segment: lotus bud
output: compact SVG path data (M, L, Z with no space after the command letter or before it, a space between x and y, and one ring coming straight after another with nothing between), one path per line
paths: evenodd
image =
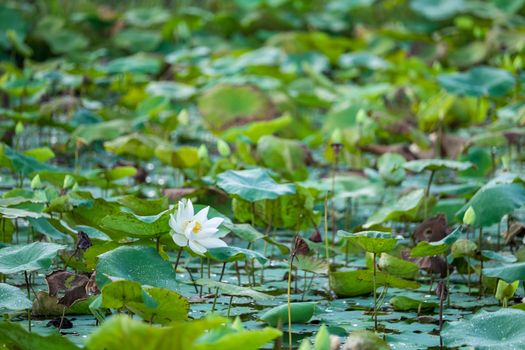
M23 123L19 121L16 125L15 128L15 134L18 135L22 134L24 131L24 127Z
M464 214L463 219L463 223L467 225L472 225L475 223L476 219L476 215L475 210L471 207L473 206L469 206L469 207Z
M37 189L42 188L42 183L39 175L38 174L32 179L31 183L31 187L33 190Z
M68 189L73 187L75 183L76 182L74 177L68 174L68 175L65 176L63 184L63 189Z
M198 156L199 160L203 161L207 159L208 159L209 155L208 154L208 150L206 146L207 145L201 144L198 150Z
M217 147L219 152L221 156L226 157L230 156L231 152L231 150L228 144L224 141L220 139L217 142Z

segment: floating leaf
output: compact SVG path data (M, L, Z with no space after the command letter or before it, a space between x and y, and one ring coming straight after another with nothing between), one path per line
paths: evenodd
M110 282L109 276L128 280L138 282L143 285L146 285L174 290L178 290L178 284L176 281L176 275L170 263L162 259L153 247L139 246L122 246L103 254L99 255L96 269L97 273L96 279L98 288L100 289Z
M255 300L265 300L273 298L272 296L267 294L256 291L250 288L235 285L216 281L208 279L199 279L194 283L210 288L218 288L223 294L227 295L243 297L247 297L251 298Z
M460 216L470 208L475 212L475 220L473 224L476 227L488 226L500 222L504 215L508 214L525 204L525 186L520 183L489 183L479 189L476 193L462 209L456 214Z
M397 243L397 239L393 238L391 233L387 232L373 231L364 231L352 234L341 230L337 232L344 238L348 239L357 243L361 248L367 252L375 253L379 253L391 251Z
M515 80L511 74L505 70L483 66L475 67L464 73L460 73L442 74L438 76L438 83L449 92L453 94L478 97L485 96L491 96L496 97L506 95L514 87Z
M481 311L476 314L470 319L446 323L442 333L444 344L449 347L454 347L467 346L479 349L501 350L505 349L520 348L525 341L525 328L521 326L525 323L525 312L520 310L504 308L494 312Z
M396 202L383 207L370 216L367 221L363 226L365 229L392 220L399 220L404 217L412 219L416 216L417 210L421 204L424 198L424 191L421 189L413 191L402 197Z
M229 262L250 259L255 259L261 264L265 264L268 259L261 254L256 251L251 250L232 246L227 247L211 248L206 253L206 255L213 259L217 261L225 262Z
M498 267L486 268L483 269L483 275L490 277L496 277L501 279L509 283L511 283L517 280L525 280L525 262L521 262L519 263L511 264L499 266Z
M0 312L6 311L17 311L26 309L30 309L32 306L32 302L27 298L26 294L16 287L10 285L5 283L0 283Z
M291 303L291 320L292 324L303 323L307 323L311 319L314 314L316 307L316 302L301 302L299 303ZM288 321L288 304L284 304L266 311L260 318L267 323L272 326L277 326L280 322L285 323Z
M26 245L13 246L0 249L0 273L8 275L23 272L31 272L47 268L51 265L52 259L57 255L58 251L65 249L66 247L62 245L51 243L36 242Z
M473 167L473 164L469 162L463 162L444 159L423 159L421 160L416 160L410 161L404 164L404 168L410 171L414 172L419 173L423 171L436 171L446 169L458 171L464 171L469 169Z
M79 350L80 348L76 346L70 341L68 339L57 333L52 334L45 336L40 335L35 332L29 332L26 330L18 323L4 321L0 323L0 346L5 347L6 349L29 350L39 349L40 350Z
M433 310L439 306L436 302L422 301L411 298L404 296L401 295L393 297L391 300L390 298L390 303L395 311L408 311Z
M279 184L272 179L266 169L258 168L253 169L236 171L232 170L219 174L217 178L217 185L223 189L228 193L236 195L245 200L252 202L267 199L275 199L281 196L289 194L294 194L296 191L295 186L290 184Z

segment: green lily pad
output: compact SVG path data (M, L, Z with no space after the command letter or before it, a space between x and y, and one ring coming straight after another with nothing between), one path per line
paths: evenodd
M377 165L379 174L383 180L388 185L397 185L401 183L406 177L406 173L403 167L406 161L404 157L399 154L395 153L386 153L377 159Z
M393 220L400 220L403 218L414 219L417 213L417 211L423 200L425 195L424 190L418 189L407 194L398 199L396 202L389 204L381 208L370 216L367 221L363 226L365 229Z
M256 259L260 264L264 264L269 260L258 252L253 250L246 249L233 246L229 246L227 247L221 247L208 249L207 253L205 254L214 260L224 262L230 262L249 259Z
M463 11L466 8L464 0L411 0L410 5L411 9L429 19L435 21L444 20L452 17L459 12Z
M399 295L401 296L396 296L389 300L394 310L399 311L407 311L432 310L440 306L436 302L422 301Z
M221 129L238 124L242 124L243 120L249 120L249 121L269 119L273 113L273 106L271 102L264 93L254 86L217 85L208 91L198 99L198 107L204 118L212 129Z
M505 349L520 348L525 341L525 328L522 326L525 321L525 312L515 309L504 308L494 312L481 311L476 314L470 319L447 323L442 332L443 340L445 345L451 347L467 346L479 349L501 350Z
M151 288L145 287L145 291L150 297L153 303L142 302L138 303L133 301L128 303L128 309L141 317L145 320L165 325L170 324L175 321L184 321L188 319L188 314L190 306L188 300L176 292L162 288Z
M266 169L258 168L236 171L232 170L219 174L217 178L217 185L228 193L236 195L245 200L252 202L267 199L275 199L283 195L292 194L296 192L295 186L291 184L279 184L271 177Z
M169 19L169 13L164 9L160 7L145 7L141 8L137 8L131 9L125 12L123 16L124 20L129 24L136 27L146 28L163 23Z
M446 169L458 171L465 171L473 167L473 164L469 162L464 162L442 159L423 159L421 160L416 160L410 161L404 164L404 168L410 171L418 173L425 171L436 171Z
M397 239L393 238L391 233L387 232L373 231L364 231L356 233L350 233L341 230L337 233L343 237L343 238L351 240L358 244L361 248L367 252L376 253L388 252L392 250L397 243Z
M101 222L102 229L109 229L114 231L118 231L127 236L139 238L157 237L170 231L168 222L171 211L166 210L156 215L148 216L139 216L129 212L121 211L104 217Z
M145 246L122 246L103 254L99 255L96 269L97 273L96 280L99 289L110 282L109 276L128 280L138 282L144 285L175 290L179 289L176 280L176 275L170 263L166 261L158 254L154 248Z
M415 279L419 272L419 266L414 263L382 252L377 264L382 271L395 276L406 279Z
M473 68L466 72L462 73L441 74L438 78L439 84L450 93L458 95L481 97L482 96L488 96L497 97L506 95L513 87L515 83L515 79L508 71L490 67L481 66Z
M511 283L517 280L525 280L525 262L521 262L513 264L509 264L496 267L486 268L483 269L483 275L490 277L496 277L501 279L509 283Z
M5 310L12 311L17 311L26 309L30 309L32 306L32 302L27 298L26 294L16 287L10 285L5 283L0 283L0 310L5 311Z
M36 242L26 245L12 246L0 249L0 273L8 275L23 272L30 272L48 268L51 264L53 258L57 255L58 251L65 249L66 247L62 245L51 243Z
M303 323L307 323L311 319L315 312L316 308L316 302L301 302L299 303L291 303L291 320L292 324ZM288 304L284 304L266 311L260 318L267 323L272 326L277 326L280 322L285 323L288 321Z
M263 164L265 166L272 169L281 174L288 179L298 181L307 179L308 171L306 166L306 162L308 155L302 143L298 141L280 138L271 135L267 135L260 138L257 144L257 153Z
M0 345L7 349L28 350L32 350L36 349L43 350L79 350L80 348L75 345L69 340L58 333L58 332L45 336L40 335L35 332L29 332L26 330L18 323L4 321L0 323Z
M472 224L476 227L488 226L500 222L504 215L508 214L525 205L525 186L520 183L497 183L495 184L489 183L478 190L474 196L469 201L456 215L460 217L466 212L469 207L472 207L475 213L475 222Z
M340 297L351 297L370 294L373 290L373 270L355 270L353 271L344 271L330 272L329 279L330 288ZM378 271L376 273L376 287L387 285L396 288L418 289L419 284L413 281L406 280Z
M218 288L223 294L233 296L244 297L248 297L258 301L263 300L272 299L273 296L263 293L247 287L244 287L222 282L212 280L208 279L199 279L194 283L210 288Z

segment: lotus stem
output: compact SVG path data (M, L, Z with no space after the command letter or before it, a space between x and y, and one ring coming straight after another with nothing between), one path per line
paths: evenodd
M325 252L327 263L330 264L329 248L328 233L328 214L327 216L328 208L328 203L327 205L328 199L328 195L325 196L324 209L324 230L325 248Z
M374 322L374 329L376 332L378 327L377 312L377 301L376 282L376 276L377 272L376 261L376 257L377 253L373 252L373 286L374 306L374 310L373 314Z
M292 350L292 331L291 310L291 286L292 272L293 266L294 254L292 254L291 257L289 266L288 277L287 293L288 315L288 333L289 349Z
M184 248L180 247L177 255L176 261L174 265L174 269L176 275L177 271L177 270L182 253L183 249Z
M427 186L425 190L425 196L424 194L425 199L424 210L424 214L425 220L428 216L428 199L430 195L430 190L433 179L435 174L435 170L432 170L428 181Z
M24 271L24 276L26 285L27 295L28 299L31 299L30 290L30 280L29 280L27 271ZM31 309L30 307L27 311L28 323L28 329L30 333L31 331L32 326L31 323Z
M230 317L230 313L233 299L233 296L230 296L229 304L227 312L227 317Z
M307 273L308 272L304 271L303 282L303 287L301 301L304 301L305 295L307 288Z
M479 238L478 236L479 241L480 259L480 279L479 284L480 282L479 290L479 294L478 298L484 297L483 296L484 292L483 277L483 258L482 251L483 231L483 227L480 227L479 230Z
M218 295L219 288L217 287L215 291L214 299L212 308L211 312L213 313L215 310L216 302ZM219 282L221 282L224 275L226 264L226 262L224 262L222 267L219 279Z

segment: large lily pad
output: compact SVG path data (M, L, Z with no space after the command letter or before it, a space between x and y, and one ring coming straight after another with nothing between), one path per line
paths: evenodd
M242 86L219 85L207 91L198 101L198 105L200 111L211 128L216 129L221 129L239 124L249 121L269 119L273 113L273 106L271 102L264 93L254 86Z
M379 224L392 220L398 220L402 218L410 219L414 219L417 213L417 211L424 198L424 191L420 189L411 192L408 194L400 198L394 203L389 204L381 208L369 217L367 221L363 226L366 229Z
M4 311L6 310L11 311L15 311L27 309L30 309L32 305L31 301L27 298L26 294L19 289L15 287L5 283L0 283L0 311Z
M504 216L525 205L525 186L520 183L489 183L478 190L474 196L469 201L456 215L461 217L466 212L468 208L472 208L475 214L474 226L479 227L491 225L500 222Z
M281 196L289 194L294 194L296 190L294 185L288 184L279 184L270 176L267 170L260 168L255 168L255 169L235 171L231 170L220 174L217 178L217 185L230 194L236 195L245 200L252 202L268 199L275 199Z
M514 87L515 80L511 74L505 70L489 67L482 66L473 68L467 72L461 73L443 74L437 77L439 84L449 92L453 94L478 97L485 96L492 96L496 97L505 95Z
M26 271L29 272L47 268L51 265L52 259L57 255L58 251L65 249L65 246L52 243L35 242L27 245L12 246L0 249L0 273L9 275Z
M521 263L509 264L496 267L486 268L483 269L483 274L489 277L496 277L504 280L510 283L517 280L525 280L525 262L519 262Z
M408 162L403 165L405 169L414 172L419 173L423 171L436 171L446 169L458 171L464 171L469 169L473 167L473 164L469 162L463 162L444 159L425 159L421 160L415 160Z
M493 350L502 349L517 349L521 348L525 341L525 329L523 325L525 322L525 312L514 309L505 308L494 312L481 311L468 320L447 323L444 328L442 334L445 345L452 347L467 346L477 349L488 349Z
M173 290L177 290L178 286L176 279L176 275L170 263L166 261L156 252L154 248L145 246L122 246L99 256L97 266L97 287L101 288L111 281L108 276L138 282L145 285Z
M348 239L357 243L361 248L367 252L376 253L389 252L396 246L397 240L393 238L391 233L387 232L373 231L364 231L352 234L344 231L337 232L344 238Z
M29 350L39 349L40 350L79 350L80 348L76 346L70 341L58 333L53 333L49 335L45 336L40 335L35 332L29 332L23 328L20 324L11 322L4 321L0 323L0 346L5 347L6 349Z

